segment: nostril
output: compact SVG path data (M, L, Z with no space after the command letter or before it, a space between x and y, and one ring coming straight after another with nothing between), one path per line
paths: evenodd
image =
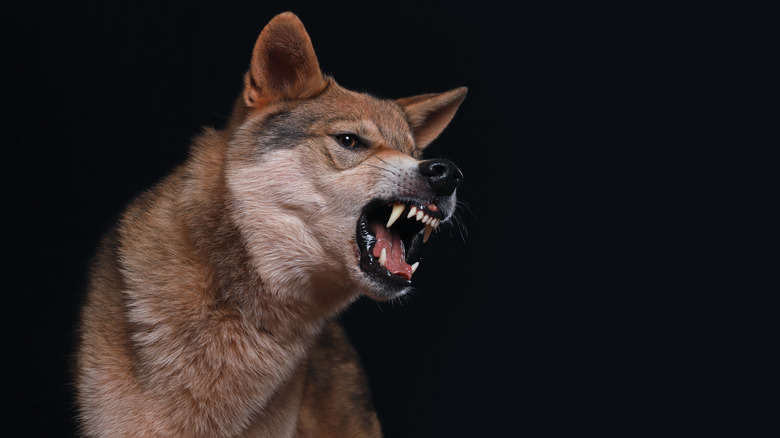
M447 160L428 160L423 162L419 164L420 171L423 175L430 178L433 177L447 177L453 168L457 169L451 161Z
M430 186L438 195L449 195L458 187L462 184L463 175L454 163L448 160L442 159L435 159L422 162L419 166L420 173L427 179Z
M456 167L456 171L454 179L455 186L458 187L462 184L463 180L463 176L462 172L458 169Z
M430 168L430 176L437 177L443 176L447 174L449 171L448 167L445 164L441 163L433 163Z

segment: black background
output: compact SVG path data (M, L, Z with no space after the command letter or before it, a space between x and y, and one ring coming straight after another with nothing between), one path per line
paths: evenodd
M358 302L342 316L368 371L376 406L388 437L528 435L558 436L564 430L628 436L666 431L673 420L699 418L694 399L701 396L702 371L687 361L701 345L697 330L676 331L693 310L667 273L682 271L680 251L665 253L673 209L659 208L658 174L646 169L673 139L663 129L669 109L662 110L692 51L671 51L665 36L677 29L676 11L560 6L400 3L383 6L248 1L240 2L9 2L0 19L3 31L2 135L4 248L3 291L3 428L14 436L71 436L75 431L69 368L87 263L101 236L125 204L185 158L189 139L204 126L220 127L229 115L258 33L275 14L290 9L302 19L311 37L323 70L347 88L393 98L468 86L469 94L450 126L430 148L427 156L452 158L465 174L457 225L435 236L424 248L415 292L401 303Z

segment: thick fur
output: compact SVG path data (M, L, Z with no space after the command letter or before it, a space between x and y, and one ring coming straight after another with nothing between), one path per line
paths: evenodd
M82 318L75 376L82 435L93 437L380 437L381 431L356 354L334 317L362 293L383 300L406 293L406 289L391 289L362 272L354 230L363 208L374 199L431 198L431 191L418 169L421 150L446 127L465 95L465 89L396 100L385 100L347 90L321 73L309 37L297 17L287 12L274 18L259 36L233 117L224 131L207 130L194 140L189 159L155 187L131 203L114 229L105 237L95 259ZM340 145L333 135L349 132L359 135L368 146L352 150ZM455 195L435 197L447 220L455 204Z

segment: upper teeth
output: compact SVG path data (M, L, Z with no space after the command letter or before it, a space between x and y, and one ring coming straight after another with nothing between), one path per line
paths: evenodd
M433 228L429 225L426 225L425 228L423 239L423 243L427 242L431 234Z
M404 204L397 203L393 206L391 214L387 223L386 228L389 228L401 215L405 207Z
M423 242L427 242L431 234L433 229L436 229L441 221L441 219L432 217L425 213L422 208L418 209L416 206L412 206L409 210L409 212L406 217L410 218L414 217L416 220L425 224L425 230L423 238ZM401 216L403 212L406 208L405 204L399 202L393 204L391 213L386 224L386 228L388 228L394 224Z

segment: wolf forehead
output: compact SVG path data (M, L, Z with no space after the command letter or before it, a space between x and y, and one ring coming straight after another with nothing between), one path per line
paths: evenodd
M416 146L410 123L402 107L394 100L379 98L368 94L354 92L337 86L332 78L328 78L330 85L320 95L306 100L285 102L278 106L253 117L242 126L237 133L242 139L256 142L260 153L273 149L295 147L308 140L319 137L343 134L355 134L369 146L391 148L410 155L414 155Z

